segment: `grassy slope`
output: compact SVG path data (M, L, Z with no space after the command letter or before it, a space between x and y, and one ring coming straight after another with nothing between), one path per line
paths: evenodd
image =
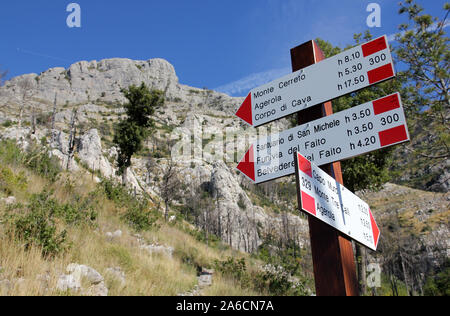
M45 258L41 255L42 249L34 245L26 251L21 241L7 233L7 223L0 223L0 279L15 280L13 288L9 295L65 295L71 293L59 293L55 290L58 277L65 272L67 265L73 262L90 266L104 276L111 295L175 295L192 290L197 283L197 266L212 267L215 260L222 260L228 257L246 257L253 266L256 262L244 254L235 252L223 245L210 247L194 238L193 228L182 221L172 225L159 221L161 228L139 233L149 243L157 243L173 247L175 251L173 259L160 255L150 255L140 250L135 233L121 218L124 208L109 199L97 189L99 185L92 181L91 176L85 173L74 174L60 173L55 183L20 164L5 162L4 157L0 157L0 167L14 177L20 175L22 181L4 181L0 192L0 197L15 196L18 202L26 205L33 193L39 193L45 188L53 191L52 197L62 203L71 203L74 195L83 200L91 193L88 199L95 199L98 218L93 225L69 225L60 220L55 221L59 231L68 230L68 247L61 253L53 258ZM216 274L213 286L205 290L202 294L213 295L259 295L264 294L248 289L244 289L233 279ZM123 287L105 272L109 267L120 267L126 274L126 285ZM121 238L110 242L105 236L106 232L121 229L123 233ZM0 219L8 212L19 212L16 210L8 211L4 203L0 203ZM45 274L50 277L48 291L42 285L42 278Z

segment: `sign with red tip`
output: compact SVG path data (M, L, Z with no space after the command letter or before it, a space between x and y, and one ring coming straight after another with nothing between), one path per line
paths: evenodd
M380 235L380 231L369 207L367 203L362 200L313 163L308 161L305 157L298 153L294 153L296 169L297 189L298 193L299 203L301 210L328 224L351 238L373 250L377 249L378 242Z
M261 183L294 174L295 170L292 156L292 152L299 152L312 162L319 166L357 156L386 147L409 141L409 137L406 119L399 94L397 93L336 113L332 116L324 117L279 133L261 137L254 142L237 169L242 172L255 183Z
M241 106L236 113L236 117L237 116L246 122L250 125L253 125L252 107L251 98L251 94L249 94L244 101Z
M394 66L386 35L365 44L352 48L334 56L304 68L256 88L252 89L236 113L237 116L253 127L257 127L279 119L313 106L317 105L395 77ZM321 51L315 48L316 54Z
M252 145L238 165L237 168L240 171L250 179L255 182L255 173L254 152L253 147Z

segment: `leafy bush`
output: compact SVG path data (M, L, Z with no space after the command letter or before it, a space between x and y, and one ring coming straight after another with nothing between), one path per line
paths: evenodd
M10 140L4 140L0 142L0 160L5 164L11 164L15 165L19 164L22 160L23 158L23 154L19 147L16 144L16 143Z
M267 290L271 295L280 296L300 296L308 294L305 287L306 281L298 278L294 278L280 266L276 266L266 265L263 271L256 273L253 278L254 288L261 290Z
M16 123L10 120L8 120L3 123L2 124L3 127L8 128L16 124Z
M175 256L179 258L186 265L195 267L198 272L201 272L202 268L207 266L206 262L205 262L200 258L198 249L197 249L193 247L186 247L184 248L179 248L175 249Z
M27 180L25 175L22 171L17 174L15 173L8 167L0 165L0 192L4 192L7 195L12 195L15 189L21 190L25 190L27 186Z
M26 249L33 245L42 247L42 255L45 257L54 257L67 248L67 230L58 231L57 222L58 218L68 225L79 225L83 224L94 225L97 215L90 203L89 199L83 200L79 198L80 202L69 204L61 204L56 200L51 197L52 192L44 191L41 193L32 195L29 203L25 206L19 204L9 207L3 218L6 224L7 231L22 243L23 243Z
M60 205L55 209L56 216L64 220L66 224L73 225L80 225L82 224L95 225L98 215L98 214L88 198L77 203L72 203Z
M3 221L5 221L8 233L13 236L21 242L27 250L33 245L42 247L42 255L45 257L51 257L55 256L65 249L67 233L65 230L58 232L55 222L54 213L47 207L40 206L35 195L34 196L34 201L27 208L19 204L10 207L6 215L3 216ZM12 213L11 212L14 208L16 212Z
M236 280L244 288L249 288L261 293L266 293L279 296L302 295L308 294L305 286L306 281L293 277L281 267L279 266L266 265L262 271L251 272L247 270L247 266L245 258L237 259L230 257L224 261L215 260L215 269L224 276Z
M97 218L97 214L92 205L90 205L92 201L88 198L83 200L79 197L74 197L74 202L61 204L51 197L52 192L44 191L39 194L35 194L31 197L28 209L32 212L43 210L50 215L63 220L67 225L79 225L84 224L93 225Z
M50 157L47 151L43 151L36 146L32 146L23 159L24 164L30 169L42 176L52 181L55 181L58 175L62 171L58 161L56 157Z
M155 213L149 211L148 202L144 199L141 200L133 196L127 188L110 180L104 179L100 184L102 190L108 199L120 206L126 208L126 211L121 218L136 231L144 231L156 228L158 227L157 222L158 217Z
M61 171L61 168L56 157L50 157L50 156L47 150L42 150L42 146L37 144L32 144L26 152L24 152L18 147L16 143L10 140L5 140L0 142L0 161L5 164L16 165L14 166L22 165L42 176L54 182Z
M27 250L32 245L36 245L42 247L42 255L46 257L50 256L54 256L61 252L65 247L67 233L64 229L62 232L58 233L53 217L48 214L43 210L37 210L39 211L30 212L24 215L18 216L11 219L11 227L9 231L14 233L15 237L24 242L24 245Z
M133 199L130 194L128 190L123 186L114 182L114 181L106 179L103 179L100 184L100 186L102 190L108 199L121 206L130 203Z
M244 258L238 259L232 258L234 257L229 257L228 259L224 261L220 261L216 260L215 262L215 266L216 270L223 274L225 276L227 276L233 278L242 282L247 276L247 271L246 262Z
M447 260L442 271L433 276L429 277L425 285L424 290L424 296L450 296L450 259Z
M125 222L130 226L137 231L147 231L153 228L157 227L157 219L156 214L150 212L144 204L136 204L128 207L126 212L122 217Z
M277 244L278 240L277 240L271 236L267 236L263 243L259 246L258 251L254 256L258 258L269 264L282 267L284 270L292 275L297 275L301 270L301 258L304 251L297 246L294 242L288 242L284 247L280 247Z

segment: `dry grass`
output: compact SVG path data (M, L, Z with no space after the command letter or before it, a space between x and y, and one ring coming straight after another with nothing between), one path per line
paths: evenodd
M214 275L214 281L211 287L205 289L202 294L206 296L261 296L261 293L259 293L250 289L246 289L241 287L241 285L237 282L233 280L224 278L220 274Z
M6 279L10 281L11 286L8 292L1 292L6 288L0 285L0 295L28 296L69 295L77 293L61 293L55 289L60 275L66 273L66 268L71 262L91 266L104 277L110 295L125 296L143 295L148 296L171 296L191 291L197 283L197 270L198 266L213 267L215 261L239 254L225 246L219 249L209 247L178 227L162 223L160 229L141 233L143 239L148 243L157 243L175 248L173 259L163 255L152 255L140 249L135 233L120 218L124 210L103 196L99 196L97 223L96 227L85 225L60 227L67 229L70 247L61 254L51 259L42 257L42 249L34 246L26 250L18 240L6 235L2 223L0 223L0 281ZM69 203L75 194L81 197L85 197L97 188L91 177L87 173L69 174L64 172L54 184L25 169L15 167L14 172L25 172L27 179L27 188L21 190L13 188L13 192L19 202L26 204L32 193L41 193L44 187L53 191L53 197L62 203ZM204 290L201 295L258 295L258 293L242 288L233 281L225 279L216 273L213 286ZM119 267L125 273L126 281L125 287L112 276L107 273L107 268ZM123 232L122 237L111 241L105 236L105 232L113 232L119 229ZM0 219L5 211L5 206L0 204ZM185 222L178 226L190 227ZM186 261L185 258L193 258L194 262Z

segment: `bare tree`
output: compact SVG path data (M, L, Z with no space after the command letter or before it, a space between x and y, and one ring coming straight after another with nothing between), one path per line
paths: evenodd
M75 147L76 128L77 114L77 110L74 109L72 113L71 121L70 126L70 132L68 146L68 156L66 169L69 170L71 161L72 161L74 155Z
M53 131L55 127L55 120L57 104L57 93L55 93L54 105L53 107L51 123L51 130Z
M160 194L165 206L164 217L167 222L168 219L169 205L171 201L172 201L180 196L181 182L178 178L179 171L174 160L173 161L172 157L168 159L166 166L159 166L160 174L162 177L161 181L159 181L157 185L159 188Z
M359 291L360 295L364 295L365 294L367 289L366 279L366 272L367 268L366 261L367 260L366 251L365 247L357 243L355 243L355 247L356 253L355 253L357 261L357 271L358 279Z

